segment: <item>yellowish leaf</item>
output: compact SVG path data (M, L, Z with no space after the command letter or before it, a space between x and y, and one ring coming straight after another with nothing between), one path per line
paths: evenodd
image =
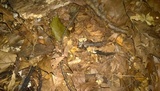
M154 25L154 19L151 15L150 17L150 13L146 14L148 15L140 14L142 15L138 14L134 15L136 16L131 16L130 19L133 20L144 22L145 22L149 25Z
M61 41L63 36L66 35L68 35L69 31L68 33L68 29L67 31L64 25L63 25L58 17L59 16L57 16L53 18L50 24L50 26L52 30L53 31L51 31L53 36L54 36L57 41Z
M146 23L149 25L154 25L154 19L151 15L150 17L150 13L149 12L146 16Z
M130 19L132 20L136 20L137 21L142 20L142 16L138 14L134 15L136 16L131 16Z

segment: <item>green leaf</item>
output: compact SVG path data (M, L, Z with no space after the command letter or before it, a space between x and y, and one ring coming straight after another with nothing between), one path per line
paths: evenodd
M67 28L63 25L58 17L58 16L54 17L53 16L52 22L51 20L50 26L52 30L51 32L53 36L54 36L57 41L61 41L64 35L68 35L68 30L65 29Z

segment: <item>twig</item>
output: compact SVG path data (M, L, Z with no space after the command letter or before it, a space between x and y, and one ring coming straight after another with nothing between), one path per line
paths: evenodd
M77 91L72 83L73 83L71 79L69 79L67 74L64 70L64 61L63 59L60 63L60 68L62 72L62 74L64 78L67 88L68 86L69 91Z
M77 16L80 9L80 5L72 18L64 31L64 32L62 36L62 40L63 42L63 38L67 32L68 28L72 25L74 21Z
M25 91L30 80L30 77L33 72L35 68L36 67L31 66L29 72L26 77L19 91Z
M38 77L39 83L37 89L37 91L41 91L42 85L42 76L41 69L39 67L37 73L38 71Z
M108 27L116 31L116 32L120 32L126 34L127 34L127 31L116 26L111 23L108 23Z
M71 2L72 1L66 1L68 2L58 4L53 6L52 9L54 10L59 8L62 7L69 5Z

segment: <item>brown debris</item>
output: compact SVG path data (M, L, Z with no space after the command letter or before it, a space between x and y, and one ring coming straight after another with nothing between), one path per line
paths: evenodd
M160 80L160 74L159 70L160 66L160 45L159 10L155 0L140 0L142 1L136 0L95 0L49 0L39 1L31 0L27 1L23 0L7 0L10 2L1 2L0 7L0 19L4 20L0 22L0 90L7 91L13 90L18 91L27 91L25 90L34 91L159 91ZM58 16L63 25L69 32L69 36L59 35L63 37L63 41L57 41L52 34L50 23L55 16ZM18 16L14 16L15 11Z

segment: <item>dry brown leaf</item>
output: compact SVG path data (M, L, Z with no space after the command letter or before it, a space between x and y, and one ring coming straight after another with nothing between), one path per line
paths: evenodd
M43 70L49 73L53 71L51 65L51 60L50 62L51 58L49 57L45 57L39 62L38 62L37 66Z
M96 81L98 85L101 85L102 84L104 80L102 75L97 74L97 76L96 74L97 80Z
M21 70L30 66L31 64L30 65L29 61L20 61L19 64L19 69L17 70Z
M105 46L103 46L97 49L103 52L114 52L116 48L115 44L113 43L109 43Z
M14 18L11 12L9 11L0 4L0 12L3 13L3 18L5 19L2 19L8 22L9 21L14 21Z
M86 79L85 78L84 72L75 72L77 71L73 72L72 79L74 83L75 89L76 87L78 91L79 90L81 85L83 85L84 84Z
M81 85L83 86L80 87L80 91L93 91L96 87L97 86L99 85L95 82L87 82Z
M145 77L144 76L142 73L139 72L135 74L135 79L141 82L145 80L147 78Z
M45 44L46 41L45 40L43 37L44 36L39 36L38 38L38 42L42 44Z
M55 70L53 69L57 68L58 64L64 59L64 56L59 57L55 58L55 61L53 58L51 61L52 70Z
M54 84L54 86L57 90L58 91L68 91L68 88L66 86L63 75L62 74L60 69L55 69L54 71L54 75L52 75L52 80Z
M160 89L160 79L159 81L160 77L160 63L159 63L157 64L156 64L158 76L156 86L156 91L159 91Z
M53 82L51 74L49 76L51 77L47 77L50 79L43 79L42 84L42 86L41 91L55 91L56 88Z
M135 58L133 64L133 66L135 69L141 71L139 70L144 71L144 64L143 64L141 59L137 58Z
M71 46L67 45L64 50L63 55L65 57L69 56L68 55L68 51L69 52Z
M11 65L13 65L16 60L17 55L11 53L0 51L0 73L4 71Z
M149 38L147 39L148 41L143 41L144 37L140 37L136 40L130 31L131 25L126 15L125 8L131 12L136 13L132 10L142 11L135 8L141 4L143 9L143 3L129 0L123 4L117 4L117 2L122 2L123 0L86 0L79 0L82 1L92 8L91 12L90 9L91 8L81 7L75 20L73 26L68 26L69 28L73 28L69 37L65 39L64 38L62 43L51 43L51 41L46 41L44 34L47 34L48 39L52 40L50 37L49 39L50 33L46 32L50 28L47 27L48 21L51 16L49 15L40 19L34 19L42 22L36 23L31 20L27 23L27 19L22 25L26 27L26 30L24 27L20 29L20 33L25 34L24 41L27 43L23 43L20 53L19 57L27 58L31 53L33 51L34 56L43 55L47 55L47 57L36 58L36 57L28 61L21 60L19 63L20 65L19 70L23 69L31 65L33 66L37 66L43 70L41 70L42 78L42 91L68 91L67 84L73 85L67 77L72 78L75 88L79 91L119 91L130 90L129 86L135 91L142 91L146 90L146 86L149 85L147 82L154 83L151 81L155 81L156 68L154 68L154 62L149 62L153 59L145 61L147 58L146 54L156 52L157 56L159 52L158 50L159 45L156 47L149 43ZM55 15L58 13L59 17L63 18L65 26L69 22L69 18L72 18L73 8L71 3L69 6L65 6L61 8L57 8L54 12L50 14ZM104 22L109 20L118 28L122 28L128 30L131 37L118 33L116 33L107 27L106 28ZM139 20L145 22L149 25L153 25L154 21L151 15L143 14L132 18L135 20ZM96 47L97 46L81 48L77 45L86 41L87 40L95 42L100 42L104 39L104 45ZM107 56L92 53L96 50L106 52L112 52L116 51L116 54L112 56ZM36 80L32 85L40 86L36 78L38 76L37 72L34 72L35 76L32 78ZM136 52L134 55L134 47L140 46L142 42L145 46L144 50L136 48ZM136 60L130 61L129 59L134 56L138 56L143 62ZM9 77L8 76L0 81L8 85L8 81ZM150 46L154 48L153 52L148 52L149 48L145 51L146 46ZM67 63L63 65L64 68L58 64L63 60ZM14 79L13 80L9 85L8 89L9 88L13 87ZM81 5L82 3L77 3L80 1L74 0L69 0ZM37 33L37 29L38 30L46 31L42 33ZM57 3L66 0L55 0ZM66 75L66 77L62 74L64 70ZM135 34L137 33L136 29L133 29ZM40 24L38 25L42 28L38 28L36 24ZM145 32L146 31L151 29L145 28ZM155 17L158 22L159 17ZM139 29L137 26L137 30L141 30L143 28ZM51 0L47 0L49 4ZM6 18L6 14L3 14L5 18ZM38 37L43 35L43 38ZM8 64L7 67L8 67L12 64ZM66 79L69 81L65 83ZM110 22L106 23L110 25ZM138 41L138 43L132 44ZM38 5L41 4L37 2ZM136 7L134 5L136 2ZM142 27L142 25L138 25ZM133 38L133 42L131 38ZM30 44L33 43L33 45Z
M114 62L112 62L110 66L111 66L111 71L112 73L117 70L117 66L118 68L119 66L120 65Z
M113 75L112 80L112 82L111 83L114 88L122 86L121 85L121 83L119 78L118 77L114 77Z
M78 57L77 57L73 60L68 62L69 65L72 65L77 64L81 62L81 59Z
M104 31L103 27L102 30L99 26L98 27L96 23L92 23L94 24L88 24L87 29L86 29L88 34L87 38L88 36L88 39L90 39L98 41L102 41L102 39L105 33L103 33L103 29Z
M13 73L11 77L11 79L8 85L7 90L8 91L13 91L15 87L16 83L15 85L16 81L16 75L14 71L13 72Z
M37 63L41 61L43 58L41 55L36 57L35 57L29 60L28 60L31 65L36 66L37 66Z
M115 41L119 35L118 33L114 33L107 39L113 42L115 42Z

